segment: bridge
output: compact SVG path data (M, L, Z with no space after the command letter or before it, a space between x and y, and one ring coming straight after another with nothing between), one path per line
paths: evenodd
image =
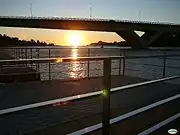
M147 48L151 45L156 41L157 41L164 35L171 35L167 38L163 40L169 40L169 37L178 38L180 34L180 25L171 23L148 22L144 21L143 22L139 21L119 20L98 19L76 18L62 18L56 17L52 18L40 17L19 17L1 16L0 19L0 26L3 27L14 27L33 28L54 29L75 30L97 31L114 32L115 32L120 36L127 41L128 44L132 46L132 48L138 48L142 49ZM140 36L134 31L141 31L145 32L144 35Z

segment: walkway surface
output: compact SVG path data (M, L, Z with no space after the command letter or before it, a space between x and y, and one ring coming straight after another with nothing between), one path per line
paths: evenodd
M4 50L0 48L0 60L4 60L13 59L8 53L7 50Z
M52 105L44 107L28 110L0 116L0 126L2 130L0 131L2 135L9 134L18 134L39 135L37 134L46 135L52 134L54 135L58 135L70 133L75 131L101 122L101 97L96 97L88 99L79 101L71 102L61 105ZM95 78L73 81L61 81L57 80L51 81L43 81L22 83L6 84L0 84L0 109L3 109L37 102L70 96L95 91L101 90L103 88L102 81L102 77ZM140 88L135 88L111 94L111 117L118 116L133 110L150 104L169 97L180 93L180 85L176 85L165 83L160 83L151 85L148 86L144 86ZM125 76L112 76L112 87L115 87L139 82L146 81L145 79Z
M28 66L24 64L20 65L16 64L18 65L0 65L0 83L8 83L17 82L34 81L39 81L40 79L40 73L35 70L31 67L28 67ZM14 59L8 52L8 50L6 50L0 49L0 60L5 60Z

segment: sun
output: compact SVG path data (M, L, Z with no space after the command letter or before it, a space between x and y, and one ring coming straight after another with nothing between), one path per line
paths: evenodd
M80 32L74 31L72 32L70 32L67 36L67 44L75 47L79 46L83 44L83 39L84 41L83 36Z

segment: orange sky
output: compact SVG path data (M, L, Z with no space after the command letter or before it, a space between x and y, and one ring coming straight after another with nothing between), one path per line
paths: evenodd
M32 39L36 40L45 41L49 43L54 43L60 45L68 45L67 39L69 34L73 32L69 30L54 30L40 29L36 29L18 28L7 28L1 27L0 30L0 34L5 34L9 36L16 37L20 37L18 38L28 40ZM109 32L101 32L83 31L75 31L80 34L83 38L83 42L80 44L85 45L92 43L93 42L97 42L101 40L102 41L109 42L120 41L123 39L116 34L117 33Z

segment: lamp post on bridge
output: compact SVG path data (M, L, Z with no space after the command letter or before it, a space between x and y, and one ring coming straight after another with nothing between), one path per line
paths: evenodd
M30 3L30 12L32 18L32 3Z

